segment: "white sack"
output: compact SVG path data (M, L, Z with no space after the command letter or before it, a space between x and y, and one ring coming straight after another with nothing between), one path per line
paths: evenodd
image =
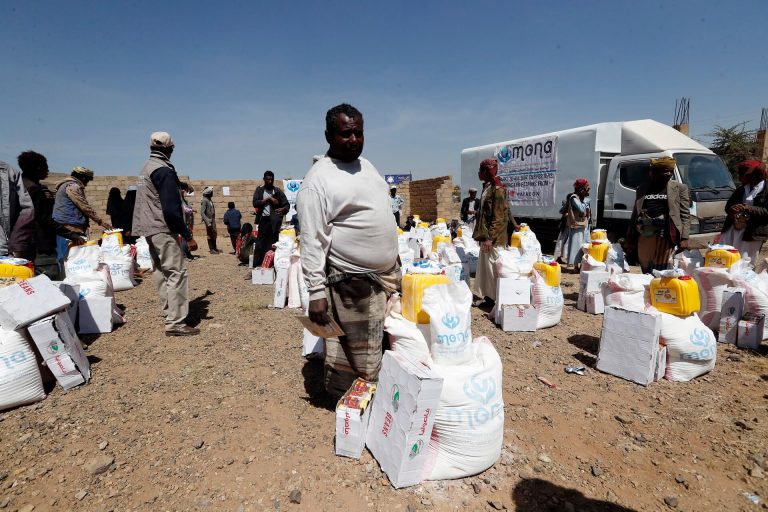
M696 269L704 266L705 260L700 250L686 250L674 256L673 261L676 267L682 269L686 275L694 276L695 271Z
M521 233L521 250L522 254L536 261L539 259L542 254L540 242L537 239L535 234L530 230Z
M732 276L727 269L721 268L701 267L694 270L694 276L699 288L701 308L700 309L700 317L703 323L711 329L715 330L719 328L720 315L722 307L722 295L726 287L733 286L733 280Z
M403 317L399 310L396 308L388 314L384 321L384 329L389 335L389 339L391 350L405 354L412 359L430 366L432 365L432 360L427 342L424 336L415 323L411 322Z
M428 450L428 457L425 463L425 477L430 480L455 479L478 474L492 466L499 458L503 442L504 426L504 405L502 393L502 363L498 353L488 338L479 336L471 345L471 359L463 365L433 365L435 372L444 378L443 387Z
M496 263L497 272L499 277L529 277L532 271L534 263L538 260L538 257L530 253L523 254L516 247L509 247L511 248L498 250L498 257Z
M624 273L622 274L612 274L608 281L602 288L605 306L613 306L632 311L642 312L645 311L646 305L650 303L649 286L653 276L645 274L634 274Z
M686 318L682 318L661 312L662 320L660 341L667 346L667 365L665 378L672 381L688 381L712 370L715 365L717 352L716 339L712 331L694 314Z
M471 318L472 294L465 281L457 283L434 285L425 289L422 301L423 310L430 315L430 352L434 361L439 364L448 365L465 363L472 357Z
M605 262L600 262L595 259L590 255L586 253L586 249L584 249L584 253L581 264L581 271L588 271L599 270L603 271L607 270L607 266ZM589 245L585 245L584 247L589 247Z
M26 330L13 331L0 328L0 410L6 409L39 401L46 397L35 354L31 348L30 343L26 336Z
M560 286L548 286L543 276L534 270L532 278L533 284L532 302L538 312L537 329L551 327L558 324L560 322L564 305L564 300L562 291Z
M137 253L136 260L137 266L141 269L154 270L153 262L150 255L149 249L149 245L145 237L141 237L137 239L136 246Z
M113 285L114 291L122 291L131 289L136 285L133 280L134 268L134 261L132 257L120 253L117 255L111 255L105 258L104 263L109 267L109 271Z
M89 296L111 297L114 296L110 270L108 265L100 263L97 270L91 271L87 273L76 274L72 276L68 276L63 280L64 284L79 285L79 293L81 301Z
M610 247L607 254L606 263L607 268L612 274L628 272L630 268L625 258L625 255L620 244L616 243L610 245Z
M294 251L290 258L290 264L288 274L288 289L287 308L301 308L300 280L303 280L302 270L298 251Z
M445 243L447 244L441 244L438 252L439 256L440 263L446 266L458 264L463 263L457 252L456 248L453 245Z
M90 272L96 270L101 258L100 249L98 245L82 245L69 248L68 256L64 264L65 272L67 277Z
M117 256L121 254L121 246L119 242L117 234L104 234L107 235L103 237L101 242L100 251L103 257L108 258L106 257Z

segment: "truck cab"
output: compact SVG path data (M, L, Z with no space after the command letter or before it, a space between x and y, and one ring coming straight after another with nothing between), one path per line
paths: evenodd
M730 173L720 158L708 151L704 152L685 150L642 154L620 155L613 158L606 170L604 199L599 212L598 225L608 230L610 240L617 240L627 233L638 187L649 180L650 159L668 156L676 159L676 169L673 179L687 185L691 195L689 247L694 248L705 248L722 229L726 217L724 209L726 202L735 188Z

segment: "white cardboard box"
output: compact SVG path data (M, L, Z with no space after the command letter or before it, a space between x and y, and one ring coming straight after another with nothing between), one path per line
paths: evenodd
M514 277L506 278L501 277L497 281L497 295L496 304L501 305L515 305L520 304L527 305L531 304L531 279Z
M341 409L337 408L336 413L336 422L335 453L338 455L359 459L365 446L366 436L371 415L370 412L371 404L361 413L359 409L353 409L347 408Z
M73 325L76 323L80 296L79 297L80 288L80 284L70 284L59 281L54 281L54 282L61 292L65 294L70 300L70 304L67 310Z
M657 352L655 369L654 376L654 381L658 381L664 378L666 370L667 356L667 346L660 346Z
M586 306L587 294L591 292L601 292L601 286L609 280L609 272L605 271L581 271L579 277L579 292L577 304L577 310L586 311Z
M586 312L597 315L604 314L604 297L602 292L588 292L586 298Z
M501 306L501 321L499 322L503 331L508 332L531 332L536 331L538 316L538 312L533 305L520 304L522 305L507 305Z
M303 330L303 341L302 356L305 357L314 354L324 355L324 339L321 337L313 335L310 331L305 328Z
M59 383L64 389L68 389L88 381L90 377L90 365L69 316L65 311L31 324L27 329L46 365L54 375Z
M613 307L606 307L605 311L596 367L599 370L646 386L655 380L659 353L659 339L661 324L661 316L647 313L625 310Z
M732 344L737 344L738 328L738 323L742 318L744 313L745 299L745 288L732 288L728 287L723 291L723 295L718 335L717 341L721 343Z
M759 348L763 338L765 319L765 315L758 315L751 313L747 313L738 323L738 331L736 345L740 348L745 348L757 350Z
M114 297L108 297L90 296L79 301L78 324L78 332L82 334L104 333L108 333L112 332L113 326L113 311L115 306Z
M46 275L41 275L4 287L0 289L0 325L7 330L14 330L23 327L63 309L70 304L70 300Z
M252 270L252 284L261 285L272 285L275 280L275 270L272 268L265 268L259 267Z
M287 296L288 278L289 268L276 268L276 275L274 285L273 306L276 308L283 308L286 306Z
M424 468L436 410L439 404L444 379L430 368L410 358L405 354L386 351L383 357L378 386L371 408L371 417L366 439L366 444L395 488L399 488L420 483L423 479Z

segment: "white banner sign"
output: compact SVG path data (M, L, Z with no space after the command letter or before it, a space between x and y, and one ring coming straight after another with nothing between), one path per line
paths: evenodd
M506 188L508 199L511 205L536 206L549 207L555 205L555 181L557 169L557 136L539 139L531 139L520 143L497 148L495 155L498 162L498 176Z
M286 222L290 222L296 212L295 205L298 192L300 190L301 184L303 180L284 180L283 184L285 189L284 192L288 201L290 205L290 209L284 219Z

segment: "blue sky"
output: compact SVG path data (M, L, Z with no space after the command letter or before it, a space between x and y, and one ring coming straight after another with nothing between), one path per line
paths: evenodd
M47 155L52 170L67 171L77 164L90 167L99 175L136 175L147 154L148 135L155 130L170 131L178 145L173 158L180 173L197 178L260 178L266 168L274 170L278 178L301 178L311 164L311 157L328 149L323 136L325 110L343 101L356 105L365 115L366 145L364 154L383 173L413 172L416 178L460 173L460 149L595 122L650 118L671 124L677 97L691 97L691 134L702 137L717 124L727 126L746 120L756 129L762 107L768 107L768 57L763 36L768 13L768 1L683 0L671 2L603 1L497 2L330 2L32 1L0 3L2 78L0 82L0 160L13 161L20 151L32 148Z

